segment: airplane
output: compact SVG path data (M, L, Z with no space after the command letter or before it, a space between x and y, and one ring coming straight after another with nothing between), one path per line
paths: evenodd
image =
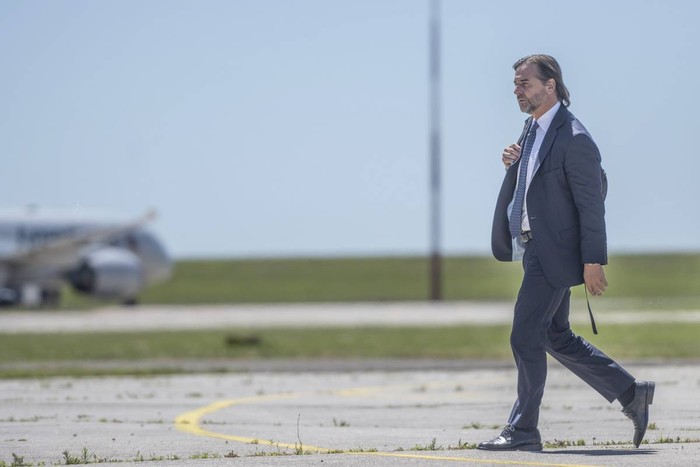
M126 305L137 304L139 293L147 286L164 281L170 277L173 268L172 261L159 239L143 227L155 218L155 212L151 211L142 217L131 222L115 222L102 217L54 212L46 212L30 206L26 210L13 213L0 213L0 305L54 306L59 303L62 289L67 283L80 293L95 297L116 300Z

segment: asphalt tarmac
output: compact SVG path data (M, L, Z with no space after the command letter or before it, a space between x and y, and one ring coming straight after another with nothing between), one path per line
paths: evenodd
M497 435L512 406L516 379L513 366L486 362L447 363L424 361L404 362L403 366L381 361L357 363L326 361L320 366L291 364L282 360L229 373L199 373L152 377L55 378L0 381L0 459L9 465L23 463L38 465L115 462L121 465L210 466L369 466L518 465L541 466L695 466L700 464L700 363L621 363L639 379L656 380L657 386L646 442L637 450L631 443L633 424L621 414L619 405L610 403L552 360L540 417L540 429L546 445L542 453L481 451L473 449L474 444ZM149 322L146 311L131 311L131 322ZM81 313L89 326L91 314Z

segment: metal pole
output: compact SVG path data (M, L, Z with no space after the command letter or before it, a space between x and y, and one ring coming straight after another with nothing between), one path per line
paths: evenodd
M430 300L437 301L442 299L441 255L440 248L441 226L441 178L440 174L441 164L441 123L440 58L440 0L431 0L430 7L430 45L429 49L430 73L430 203L431 207L430 224L431 249L430 258Z

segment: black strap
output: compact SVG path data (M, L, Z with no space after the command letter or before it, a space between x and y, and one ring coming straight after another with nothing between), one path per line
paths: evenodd
M587 305L591 322L593 332L596 336L598 334L596 325L592 312L588 296L587 289L586 285L584 283L584 287L587 303Z

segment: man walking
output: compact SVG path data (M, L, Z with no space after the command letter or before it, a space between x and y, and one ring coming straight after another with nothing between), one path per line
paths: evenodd
M569 324L570 287L584 283L590 294L599 295L606 291L607 283L603 268L607 261L607 255L601 158L597 147L583 125L568 111L569 93L563 82L560 66L553 57L546 55L530 55L515 62L514 92L521 110L530 115L519 142L506 147L501 157L507 171L497 201L492 232L492 248L494 256L501 261L523 260L524 276L515 306L510 341L518 373L517 398L505 427L499 436L478 445L479 450L542 450L538 425L539 409L545 386L548 353L591 386L610 402L617 400L622 404L623 413L634 422L634 444L638 447L644 436L655 387L654 382L638 381L614 361L587 341L573 333Z

